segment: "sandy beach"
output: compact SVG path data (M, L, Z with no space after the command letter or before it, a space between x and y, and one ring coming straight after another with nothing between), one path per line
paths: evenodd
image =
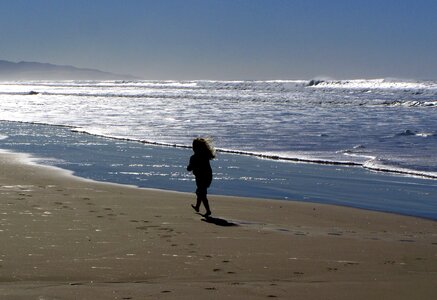
M307 299L434 299L437 289L437 222L415 218L333 206L287 201L250 199L218 196L209 196L214 218L207 220L193 211L189 204L194 202L194 194L161 191L87 181L57 169L24 162L22 154L0 153L0 299Z

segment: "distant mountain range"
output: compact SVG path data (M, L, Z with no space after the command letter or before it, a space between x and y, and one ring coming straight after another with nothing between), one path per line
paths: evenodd
M0 80L119 80L117 79L129 80L140 79L130 75L123 75L115 74L94 69L80 68L72 66L54 65L54 64L34 62L27 62L23 61L18 63L2 60L0 60Z

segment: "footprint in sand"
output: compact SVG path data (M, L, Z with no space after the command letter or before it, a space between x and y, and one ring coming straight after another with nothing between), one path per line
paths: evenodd
M161 239L162 238L170 238L173 236L169 235L159 235Z
M305 236L308 234L300 232L296 232L295 234L294 232L294 235L299 236Z
M329 232L328 235L337 236L341 236L344 234L340 233L334 232Z
M33 196L28 194L22 193L17 194L20 196L27 197L31 197Z
M293 272L294 275L297 275L300 276L305 274L302 272Z

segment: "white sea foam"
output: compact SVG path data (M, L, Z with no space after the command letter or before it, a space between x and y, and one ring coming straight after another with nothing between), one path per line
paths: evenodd
M407 175L418 177L432 178L436 178L437 180L437 172L431 171L432 172L428 171L427 172L418 170L414 170L409 168L403 168L405 167L384 164L384 163L375 159L371 160L369 160L364 163L363 166L368 169L371 170L385 172L389 172Z

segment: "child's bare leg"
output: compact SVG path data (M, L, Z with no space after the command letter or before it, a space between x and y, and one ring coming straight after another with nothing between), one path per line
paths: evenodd
M200 207L202 200L201 201L202 195L200 194L202 194L200 190L199 191L199 187L196 191L197 198L196 205L191 205L193 209L197 212L199 212Z
M197 197L196 205L191 204L193 205L191 205L193 209L197 212L199 212L201 201L199 197Z
M204 206L206 211L205 216L207 216L211 215L211 211L209 205L209 203L207 197L207 188L205 187L199 186L196 191L197 199L196 205L191 205L196 212L199 212L200 206L202 202Z
M202 199L202 201L204 206L206 210L205 216L207 216L211 215L211 211L210 209L208 200L206 196Z

